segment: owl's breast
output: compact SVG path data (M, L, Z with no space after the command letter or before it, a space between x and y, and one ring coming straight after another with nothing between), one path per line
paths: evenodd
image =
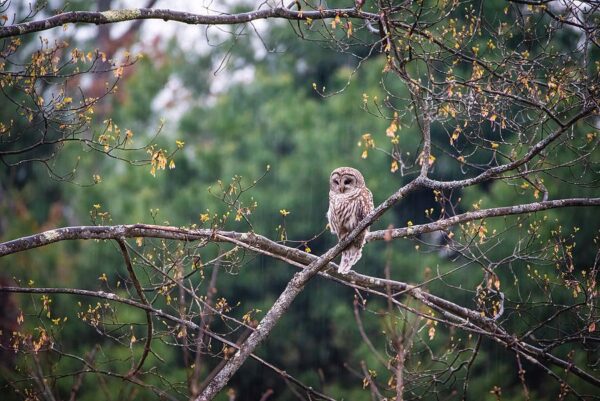
M330 209L328 213L329 221L330 225L339 236L342 237L346 235L356 227L360 220L359 211L361 207L360 194L348 193L350 194L333 194L330 198Z

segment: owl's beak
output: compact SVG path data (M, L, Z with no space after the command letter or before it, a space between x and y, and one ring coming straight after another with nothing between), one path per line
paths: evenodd
M342 183L342 185L340 185L340 192L343 193L344 193L345 189L345 187Z

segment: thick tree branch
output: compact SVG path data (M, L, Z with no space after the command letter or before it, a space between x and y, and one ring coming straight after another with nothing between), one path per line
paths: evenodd
M270 252L271 256L289 259L305 264L313 261L317 257L300 250L282 245L265 237L252 233L241 233L230 231L222 231L207 229L192 229L144 224L134 224L132 225L100 226L77 226L60 228L0 243L0 257L48 245L57 242L68 240L109 239L146 237L185 241L189 242L203 240L218 242L229 242L238 245L245 244L252 247L256 252ZM465 213L425 224L391 230L381 230L370 232L367 236L367 241L383 240L387 234L395 238L400 238L442 230L457 224L485 218L531 213L555 208L593 206L600 206L600 198L570 198L566 199L537 202L513 206L485 209Z
M585 206L600 206L600 198L572 198L566 199L537 202L519 205L478 210L457 215L430 223L390 230L381 230L372 232L367 235L367 241L384 240L386 237L391 238L399 238L437 231L443 230L460 223L494 217L524 214L542 211L557 208Z
M0 38L12 37L34 32L44 31L70 23L81 23L101 25L135 20L150 19L160 19L166 21L174 21L196 25L230 25L246 23L257 20L273 18L292 20L321 20L338 16L374 20L379 19L376 14L368 13L351 8L328 9L313 11L299 11L281 7L232 14L205 15L166 9L152 9L148 8L113 10L95 12L91 11L75 11L62 13L45 19L0 27Z

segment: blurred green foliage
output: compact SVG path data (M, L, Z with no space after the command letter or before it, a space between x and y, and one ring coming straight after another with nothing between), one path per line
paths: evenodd
M4 196L0 201L0 211L5 221L0 237L3 241L58 226L91 224L90 215L97 206L111 214L105 224L153 223L180 226L201 225L200 214L226 213L227 208L217 196L220 179L225 185L238 175L246 187L266 173L254 188L243 194L242 201L258 205L248 218L251 226L230 216L223 229L255 232L278 240L284 223L288 241L319 255L335 243L335 238L325 230L329 173L343 164L360 169L378 204L413 176L390 172L390 156L372 149L366 159L361 158L362 148L356 145L367 132L386 151L388 121L364 111L363 94L383 100L382 80L398 94L407 96L400 85L382 72L385 62L376 56L357 68L357 57L334 52L326 46L299 39L287 24L273 27L263 39L277 50L260 57L249 50L249 37L241 36L205 55L189 54L171 40L159 62L149 56L138 62L112 101L110 116L120 127L133 130L135 146L153 138L164 117L164 126L156 141L160 146L174 148L177 140L186 143L175 159L175 168L151 175L148 166L139 167L69 147L56 163L65 167L78 155L82 157L77 173L84 183L95 173L102 177L101 183L91 186L52 181L41 164L0 171ZM360 337L353 314L353 290L317 277L296 301L257 353L306 383L340 399L368 399L369 391L363 388L360 360L381 372L381 383L387 382L386 372ZM127 274L117 247L109 242L62 242L41 249L1 258L2 274L25 285L31 279L36 285L103 289L105 285L99 278L105 272L112 287ZM480 267L446 255L426 243L435 239L421 238L368 244L356 271L383 278L385 265L389 263L392 279L413 283L423 283L433 272L443 274L463 266L456 272L427 286L433 294L475 309L475 288L484 279ZM583 208L542 213L528 220L504 218L488 221L487 231L508 229L495 243L482 245L482 252L494 261L510 255L535 221L545 221L535 242L544 243L560 225L564 236L577 245L574 254L577 270L591 268L597 249L597 211ZM218 295L237 307L232 313L239 318L252 307L266 311L294 272L293 268L270 258L246 256L240 267L218 277ZM67 317L68 323L55 328L47 321L64 352L82 356L100 343L97 361L108 371L128 371L129 348L96 333L93 328L78 322L77 312L95 305L95 300L53 295L52 316ZM502 387L502 400L523 400L514 356L486 339L471 370L470 399L493 400L492 387ZM470 355L458 353L451 345L460 342L474 347L477 338L437 325L436 336L430 341L424 329L409 362L409 371L437 369L454 356L467 362ZM282 380L250 359L229 383L242 399L259 399L266 389L274 388L277 400L295 399ZM451 195L463 198L455 212L471 210L474 203L484 208L536 201L532 190L497 183ZM402 201L374 225L373 229L427 222L426 209L440 210L431 191L421 191ZM507 299L545 299L538 279L527 267L527 261L516 260L499 274ZM169 381L182 382L186 374L180 349L157 341L152 347L161 360L151 356L146 365L157 365ZM375 346L384 353L389 339L383 334L385 302L365 295L368 301L363 323ZM556 399L559 384L533 366L526 367L532 399ZM552 311L539 307L521 313L514 309L507 312L505 328L521 331ZM597 190L556 181L545 183L553 198L591 195ZM417 154L421 135L414 123L400 128L400 149L413 155ZM440 154L432 172L438 178L458 179L464 176L457 164ZM172 105L165 111L152 102L173 78L179 82ZM456 399L454 391L462 391L462 381L423 383L423 388L434 385L440 398ZM101 396L118 400L134 391L132 385L106 376L110 392ZM16 301L32 320L40 310L40 296L14 296ZM96 400L99 396L95 377L84 377L80 400ZM145 322L143 313L119 306L123 321ZM49 361L65 372L77 371L79 363L71 358ZM444 126L433 124L433 140L442 148L448 142ZM252 69L251 79L228 83L229 77L242 68ZM558 289L551 294L555 303L573 302L572 293ZM70 378L56 382L59 393L66 398L73 383ZM554 265L535 266L539 275L556 276ZM217 94L211 93L211 80L226 82L227 89ZM502 11L504 1L485 2L486 12ZM313 88L313 82L327 94L342 90L338 95L321 97ZM586 166L573 166L567 174L581 175ZM223 57L226 67L214 74L214 64ZM6 120L11 108L0 106L0 117ZM133 330L139 338L144 331L123 326L114 330ZM206 249L207 259L218 251L214 247ZM151 397L145 389L136 398ZM52 207L62 210L52 218ZM282 208L290 212L283 222ZM432 361L430 353L444 356ZM213 367L219 360L207 358Z

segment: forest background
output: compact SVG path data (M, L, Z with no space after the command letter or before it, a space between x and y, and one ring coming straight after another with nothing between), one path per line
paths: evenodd
M77 102L76 88L99 99L89 116L87 132L111 148L111 152L97 151L80 142L40 147L25 155L4 154L0 178L0 242L64 226L130 224L141 223L255 233L318 256L338 242L326 229L329 173L338 166L351 166L361 170L377 204L419 174L422 137L417 112L402 100L410 98L409 89L388 73L385 52L379 47L360 46L370 30L352 32L346 20L329 19L322 24L342 38L357 34L358 40L346 47L315 29L300 37L297 21L264 20L251 25L195 26L152 20L99 26L70 24L54 30L23 35L10 61L28 63L37 50L61 40L68 42L60 57L76 56L83 69L96 63L89 73L72 76L69 81L47 80L45 88L64 85L63 104ZM408 344L404 399L544 400L597 396L598 386L570 375L561 368L537 366L519 358L502 344L417 315L432 312L407 296L398 296L409 309L398 309L385 299L330 279L314 277L256 353L312 388L337 399L356 400L397 396L394 369L399 337ZM366 275L405 282L467 308L487 313L484 297L502 294L502 327L520 334L541 323L539 338L576 338L552 349L560 356L588 365L592 376L598 373L597 289L588 280L598 266L598 206L550 210L519 217L502 217L448 231L368 243L355 270ZM122 306L105 306L90 297L2 292L2 399L149 399L159 388L175 399L185 399L199 389L189 385L195 357L173 326L159 326L143 371L143 386L105 372L127 372L142 353L146 330L144 311ZM244 335L244 327L219 315L227 315L254 327L277 298L296 269L288 263L218 242L177 244L161 239L139 238L127 242L135 264L166 266L179 251L189 256L183 270L196 294L209 294L216 312L210 329L234 342ZM425 224L444 216L482 209L542 201L543 191L555 199L598 196L597 118L574 126L570 132L587 157L536 179L497 180L445 193L422 187L401 200L371 227L371 231ZM0 258L2 286L79 288L135 296L118 242L92 240L63 242ZM248 359L216 399L301 399L310 393L259 362ZM476 169L455 161L449 150L466 135L454 130L453 111L440 109L440 119L431 123L432 153L430 170L437 180L462 180ZM34 9L36 18L66 11L142 7L181 9L186 3L151 1L146 4L105 0L99 1L2 2L2 14L18 21ZM468 26L471 10L491 24L528 18L548 24L552 17L526 3L493 0L456 3L451 24ZM485 115L478 134L487 140L473 163L494 166L497 146L511 146L511 133L504 138L493 109ZM25 132L37 123L19 117L18 90L4 85L0 105L0 121L13 132ZM204 380L231 350L214 340L203 352L197 379ZM177 311L180 295L176 287L155 289L150 296L157 307ZM581 31L565 28L551 44L555 53L573 54ZM483 30L464 46L492 56L499 44ZM600 51L597 45L578 55L586 60L590 81L597 82ZM235 1L202 5L230 13L256 9L260 4ZM535 53L547 45L541 38L513 51ZM397 96L401 116L385 106L391 92ZM100 374L79 374L86 359ZM480 252L451 245L454 235ZM556 60L540 58L540 68L551 71ZM326 7L354 7L346 1L331 1ZM142 284L150 286L154 275L140 273ZM0 152L13 150L11 141L0 142ZM553 149L557 163L570 152ZM22 332L23 345L15 346L14 331ZM583 321L571 314L586 306ZM441 7L447 2L425 2L428 8ZM128 141L113 152L117 137ZM598 10L593 10L588 21L598 21ZM119 62L104 61L98 51ZM566 379L575 391L564 391ZM4 39L3 52L13 44Z

